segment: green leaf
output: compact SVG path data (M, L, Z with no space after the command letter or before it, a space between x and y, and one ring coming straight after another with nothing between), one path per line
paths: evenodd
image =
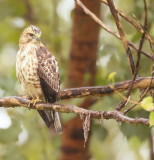
M151 96L149 96L145 98L141 101L141 106L144 110L149 111L153 111L154 110L154 106L153 99Z
M113 82L115 81L115 78L116 72L111 72L108 77L108 81L109 80Z
M150 127L154 126L154 112L151 112L149 116L149 122L150 120L149 124L150 122Z

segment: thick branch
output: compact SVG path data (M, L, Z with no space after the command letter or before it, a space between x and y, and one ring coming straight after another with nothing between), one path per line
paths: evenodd
M73 88L62 90L61 91L59 94L59 100L71 98L79 98L87 96L103 96L107 95L112 94L117 91L120 92L128 89L130 84L131 84L131 80L126 80L128 81L125 81L113 84L113 85L102 86L94 87L89 87ZM145 89L149 87L150 84L150 87L154 87L154 80L153 78L151 82L151 77L142 77L135 80L134 81L132 88L134 89L137 88L141 88Z
M13 107L22 106L31 109L39 109L37 110L52 109L60 112L67 113L75 113L80 115L81 116L86 116L90 114L91 119L92 118L99 119L114 119L118 121L123 122L134 124L143 124L148 125L149 123L148 119L141 118L135 119L128 117L117 111L94 111L88 110L71 105L54 104L48 103L37 103L34 107L33 105L29 106L28 105L30 100L23 96L24 97L10 96L12 97L7 97L0 99L0 107ZM112 85L96 87L89 87L73 88L62 90L59 95L59 100L61 99L76 98L88 96L102 96L106 95L111 94L118 91L118 92L126 90L129 86L131 82L131 80L127 80L129 81L125 81L118 83L116 83ZM150 86L150 87L154 87L154 79L151 80L151 77L145 77L143 78L139 78L135 80L133 84L133 88L146 88Z
M37 103L34 107L33 105L29 106L28 105L30 100L21 98L22 97L11 96L13 97L6 97L0 100L0 107L15 107L22 106L31 109L43 110L48 109L57 110L55 111L66 113L75 113L81 116L82 117L89 115L90 115L91 118L100 119L114 119L119 122L122 122L134 124L140 124L149 125L149 120L144 118L135 118L135 119L128 117L117 111L94 111L88 110L72 105L55 104L47 103Z

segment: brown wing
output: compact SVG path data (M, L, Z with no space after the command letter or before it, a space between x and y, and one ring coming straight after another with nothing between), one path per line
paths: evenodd
M36 53L38 60L38 72L40 80L41 87L43 91L46 101L49 102L53 103L56 102L58 91L59 93L60 84L59 79L58 66L57 61L56 61L54 56L44 47L46 46L41 45L36 52ZM52 111L46 110L48 111L38 111L41 117L42 117L46 124L49 128L53 126L54 123L54 125L57 132L57 133L61 134L63 129L62 128L59 115L58 112Z
M56 61L54 56L47 50L45 46L41 45L36 52L38 59L38 72L40 79L41 86L46 100L47 101L52 103L56 101L57 93L58 93L60 84L59 79L58 66L57 61Z

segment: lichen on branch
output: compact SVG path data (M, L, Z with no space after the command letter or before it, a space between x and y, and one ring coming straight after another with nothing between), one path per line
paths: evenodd
M5 97L1 99L0 100L0 107L18 107L20 106L32 109L42 110L49 109L64 113L74 113L80 115L90 115L87 117L98 119L114 119L119 122L129 123L134 124L140 124L149 125L149 120L145 118L131 118L116 110L112 111L104 111L100 109L99 111L95 111L89 110L72 105L56 104L46 103L40 102L35 105L28 105L30 101L29 97L23 96L11 96L9 97ZM88 96L103 96L115 93L118 93L114 91L116 91L120 92L128 89L129 85L131 82L131 80L127 80L129 81L125 81L118 83L114 83L111 88L111 85L106 86L94 87L71 88L69 89L61 90L59 94L59 100L72 98L76 98ZM150 86L150 87L154 87L154 80L149 77L143 77L135 80L133 84L133 89L138 88L145 88L145 89ZM90 127L89 123L89 127L85 126L85 134L86 136Z

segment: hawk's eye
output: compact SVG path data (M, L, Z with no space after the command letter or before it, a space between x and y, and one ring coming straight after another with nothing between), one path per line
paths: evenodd
M35 34L30 33L29 32L29 36L33 37L32 36Z

